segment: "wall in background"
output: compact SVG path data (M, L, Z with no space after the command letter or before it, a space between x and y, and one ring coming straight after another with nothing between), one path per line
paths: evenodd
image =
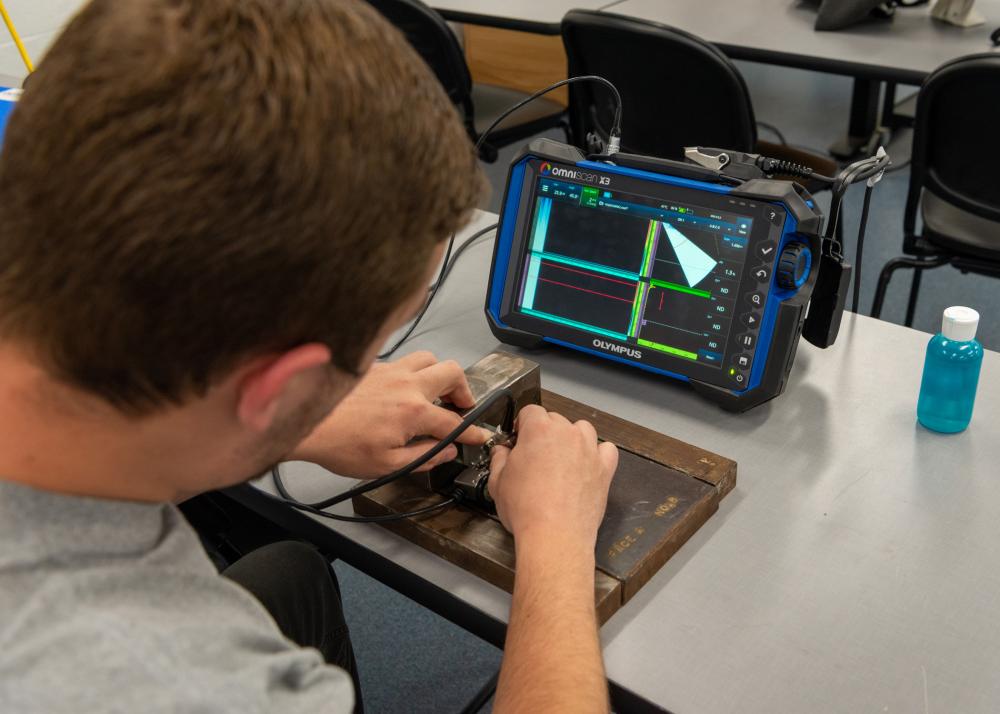
M44 52L63 26L79 8L85 4L86 0L2 0L33 62L38 63ZM13 77L23 78L27 71L13 42L5 26L0 21L0 74Z

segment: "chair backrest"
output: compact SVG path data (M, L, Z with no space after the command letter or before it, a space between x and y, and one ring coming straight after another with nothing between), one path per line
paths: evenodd
M915 119L910 182L904 218L905 234L913 236L916 216L923 188L928 189L945 201L962 210L988 220L1000 223L1000 181L994 161L1000 162L1000 55L980 54L960 58L941 66L926 79L919 92Z
M438 78L452 102L465 111L467 121L472 121L472 105L471 100L472 80L461 45L453 32L442 16L419 0L368 0L368 2L401 31Z
M568 59L569 76L597 74L611 81L621 93L623 102L622 150L681 160L684 146L699 145L751 152L756 143L756 126L750 97L744 79L730 60L718 49L693 35L667 26L613 14L573 10L562 20L562 36ZM569 117L574 143L587 151L586 136L593 131L606 140L614 108L611 92L595 83L577 83L570 85Z

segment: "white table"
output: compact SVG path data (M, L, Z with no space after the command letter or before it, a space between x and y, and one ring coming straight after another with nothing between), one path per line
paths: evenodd
M557 35L560 31L559 25L564 15L572 9L598 10L617 4L623 0L430 0L429 4L450 21L544 34Z
M529 355L542 365L545 387L738 461L738 484L714 515L650 582L601 629L604 656L620 710L652 710L650 702L677 714L808 712L930 712L995 713L1000 699L1000 436L1000 353L986 353L974 421L966 433L944 437L916 425L915 408L927 335L888 323L847 315L837 345L824 351L802 342L786 394L741 416L721 411L680 384L558 348ZM353 551L354 565L392 563L391 584L404 592L415 583L434 583L431 606L495 642L501 635L509 604L509 595L377 526L323 522L317 532L333 533ZM498 345L485 324L482 307L492 245L488 241L467 251L406 350L427 349L469 365ZM288 487L300 498L313 501L334 494L350 483L307 464L286 465ZM496 219L481 213L467 233Z
M716 45L731 57L873 79L891 79L904 83L919 84L926 75L945 62L960 56L990 51L989 34L1000 25L1000 0L977 0L975 9L987 18L986 24L966 29L931 20L926 6L897 9L894 18L887 22L865 22L836 32L816 32L813 28L817 15L815 6L796 0L756 0L744 3L733 3L726 0L626 0L608 9L613 13L669 25L692 33Z
M888 117L891 112L895 83L918 85L937 67L957 57L991 51L990 33L1000 26L1000 0L977 0L975 9L987 19L984 25L966 29L931 20L926 6L898 9L890 22L866 22L835 32L816 32L813 28L816 18L815 5L796 0L757 0L735 3L728 0L626 0L607 9L613 13L672 26L694 34L714 44L732 58L850 76L855 78L848 144L837 146L838 153L847 155L851 147L867 142L876 127L881 82L889 82L883 113Z

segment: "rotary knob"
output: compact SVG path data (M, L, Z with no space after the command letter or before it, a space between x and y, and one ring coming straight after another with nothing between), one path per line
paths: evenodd
M802 243L794 242L789 244L783 249L779 259L776 274L776 282L782 289L794 290L802 286L806 281L809 275L812 257L809 247Z

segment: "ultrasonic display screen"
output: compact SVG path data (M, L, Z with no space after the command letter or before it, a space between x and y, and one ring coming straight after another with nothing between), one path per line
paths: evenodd
M511 324L677 372L734 389L744 386L749 376L785 213L771 205L733 198L725 194L619 176L603 176L537 163L523 203L522 250L512 254L510 292L505 319Z

